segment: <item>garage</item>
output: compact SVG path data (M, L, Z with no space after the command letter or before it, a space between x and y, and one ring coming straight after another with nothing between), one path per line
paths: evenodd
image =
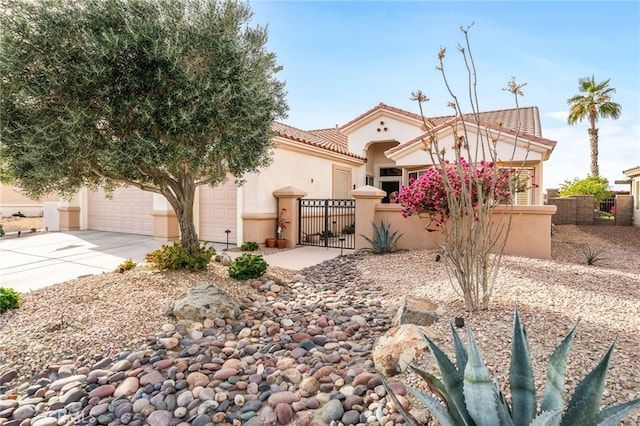
M144 235L153 235L153 218L151 214L153 206L153 193L133 187L119 188L114 191L111 199L107 198L103 190L88 193L88 229L101 231L116 232Z
M200 225L199 236L200 240L206 241L223 243L227 241L227 235L226 230L230 230L229 237L229 242L233 244L237 244L237 188L234 182L230 181L215 188L211 188L207 186L200 186Z

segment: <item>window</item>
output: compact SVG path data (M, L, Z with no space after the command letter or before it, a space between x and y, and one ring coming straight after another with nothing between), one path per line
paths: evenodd
M533 168L521 168L519 171L519 179L525 182L527 188L525 191L517 192L514 202L515 205L529 205L533 204L534 196L533 180L534 170Z
M387 168L380 168L380 172L379 176L382 177L391 177L402 176L402 168L389 167Z
M365 179L365 185L374 186L374 176L367 175Z
M420 171L409 172L407 176L407 185L409 185L412 181L417 179L421 176L426 173L426 170L418 170Z

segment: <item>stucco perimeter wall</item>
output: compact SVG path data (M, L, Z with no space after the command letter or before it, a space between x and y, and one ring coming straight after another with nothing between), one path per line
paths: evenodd
M20 189L14 186L0 184L0 217L9 217L18 212L20 212L26 216L31 217L43 216L43 202L58 202L60 197L52 195L44 197L39 200L33 200L25 196L21 193Z
M551 258L551 221L556 210L556 206L532 205L530 206L513 206L512 227L505 248L505 254L517 256L545 259ZM414 216L407 218L402 218L400 205L390 204L378 204L375 208L374 220L378 226L383 219L391 223L391 232L399 231L398 234L404 234L398 242L399 248L404 249L427 248L437 248L442 246L444 242L444 235L439 232L428 232L424 230L427 221ZM494 221L507 221L508 217L504 212L505 207L499 206L494 211ZM367 247L363 245L358 248Z

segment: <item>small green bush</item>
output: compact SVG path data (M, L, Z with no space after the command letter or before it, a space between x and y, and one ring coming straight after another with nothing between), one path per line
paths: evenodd
M244 252L249 251L254 251L258 249L259 247L258 243L253 241L250 241L245 243L240 246L240 250Z
M131 270L132 269L136 268L137 264L136 262L129 258L119 265L118 266L119 269L123 271Z
M15 290L3 287L0 287L0 315L10 309L15 309L19 308L21 303L20 298L20 294Z
M595 248L588 245L580 246L580 248L585 258L588 265L595 265L596 261L597 262L603 259L601 255L605 252L605 248Z
M4 225L0 224L0 236L4 236L5 234L5 230L4 232L3 226Z
M254 255L246 253L233 260L229 266L228 271L230 277L243 280L258 278L266 272L268 265L267 263L261 255Z
M184 249L180 243L176 242L171 245L164 244L160 249L150 252L145 256L145 260L154 264L161 269L165 269L176 270L180 269L197 270L202 270L207 268L212 258L216 253L215 247L207 247L207 243L200 243L192 256Z

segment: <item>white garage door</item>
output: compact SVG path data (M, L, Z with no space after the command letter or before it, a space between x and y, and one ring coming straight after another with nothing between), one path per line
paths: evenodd
M200 222L199 239L204 241L219 242L223 243L227 241L227 235L226 230L230 230L229 237L229 242L235 244L237 241L237 228L236 224L237 210L237 188L234 182L232 181L212 189L207 186L200 187Z
M153 235L153 219L151 214L153 206L153 193L132 187L127 188L119 188L114 191L111 199L106 198L103 191L89 192L88 199L88 229L93 230L127 233L145 235Z

